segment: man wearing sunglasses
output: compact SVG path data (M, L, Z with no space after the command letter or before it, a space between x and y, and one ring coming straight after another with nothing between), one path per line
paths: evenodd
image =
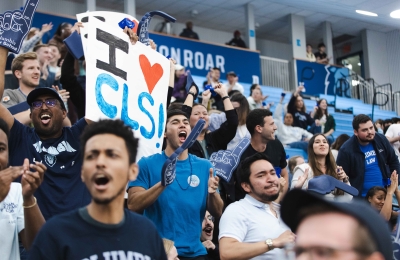
M10 155L9 160L10 165L21 165L24 157L33 162L42 162L47 168L44 179L42 184L35 193L35 197L45 219L48 219L55 215L85 206L90 203L90 195L85 186L82 182L80 176L82 161L82 157L79 149L80 145L79 137L86 126L90 121L83 118L71 127L63 127L63 121L66 117L67 113L63 100L57 92L50 88L36 88L29 93L27 97L27 102L30 107L30 115L34 128L27 127L14 118L7 108L0 104L0 116L7 124L10 129L9 148ZM4 91L4 78L5 62L8 50L0 46L0 96L2 96Z

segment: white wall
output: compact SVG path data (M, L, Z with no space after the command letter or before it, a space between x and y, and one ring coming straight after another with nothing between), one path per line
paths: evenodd
M393 89L395 91L400 91L400 36L400 30L396 30L386 34L386 50L388 54L387 56L389 73L389 82L392 83ZM383 82L383 83L387 83L388 82Z

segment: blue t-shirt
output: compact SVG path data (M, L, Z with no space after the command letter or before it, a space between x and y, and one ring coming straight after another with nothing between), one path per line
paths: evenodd
M9 146L9 162L11 166L19 166L23 164L24 158L28 158L31 163L35 161L41 162L47 167L42 184L34 194L43 215L46 220L55 215L77 209L90 203L91 197L81 178L82 157L80 151L80 135L87 124L85 119L81 119L76 124L71 127L64 127L61 136L53 139L41 140L34 129L26 126L15 120L13 126L10 131Z
M156 229L151 221L142 216L125 209L124 214L125 218L120 224L107 224L101 223L93 219L87 212L87 208L83 208L59 215L53 218L44 225L38 234L29 253L31 260L72 259L70 260L85 259L90 260L94 259L99 260L124 259L161 260L167 260L163 243Z
M374 186L379 186L383 187L383 179L381 171L378 163L378 159L375 151L373 146L370 142L368 145L364 146L360 145L361 152L362 151L365 155L365 169L364 182L362 192L362 196L365 197L369 189Z
M202 223L205 214L208 191L208 187L209 169L213 167L209 161L190 154L186 160L178 160L176 166L176 177L173 183L166 187L166 188L152 205L145 209L144 214L146 216L154 222L161 236L174 241L179 255L185 257L193 257L208 254L200 239L202 228ZM161 181L161 172L163 164L167 158L164 152L161 154L155 154L151 156L142 158L138 163L139 167L139 174L137 180L129 183L129 187L135 187L140 186L147 190L156 184Z

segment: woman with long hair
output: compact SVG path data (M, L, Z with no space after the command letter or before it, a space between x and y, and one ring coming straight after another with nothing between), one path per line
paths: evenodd
M338 152L342 145L351 137L346 134L342 134L340 135L339 135L332 145L331 148L331 152L334 157L335 161L336 161L338 154Z
M246 137L251 139L251 136L246 126L246 119L250 111L249 104L246 97L240 93L236 93L230 97L231 102L237 113L238 117L238 125L235 136L229 143L227 147L228 150L232 150L240 141L242 139ZM209 130L212 131L219 129L222 123L226 122L226 117L225 113L214 113L210 115L210 123Z
M385 187L375 186L369 189L365 197L372 207L376 209L382 216L382 217L388 221L394 217L398 217L398 213L392 210L392 204L393 196L394 194L399 202L400 200L400 192L398 188L398 177L397 173L392 173L391 178L391 184L387 189L383 188Z
M287 108L287 112L293 115L293 126L300 127L306 130L307 130L308 126L312 126L315 122L319 124L318 120L316 121L307 113L306 112L306 108L302 97L300 93L304 88L303 86L299 86L293 94L288 104Z
M327 100L325 99L319 99L321 100L317 101L317 105L316 110L314 116L314 120L319 120L319 126L314 127L314 134L316 133L320 133L324 134L327 138L330 144L333 143L334 139L332 135L335 130L336 125L334 117L328 113L328 107Z
M331 176L349 185L350 185L348 177L344 171L341 166L337 166L329 147L328 141L323 134L315 134L310 140L308 146L308 162L301 165L296 166L294 170L294 174L293 179L291 184L291 188L300 188L307 189L309 180L314 177L326 174ZM333 193L333 195L343 195L344 191L338 190ZM352 196L348 194L344 196Z

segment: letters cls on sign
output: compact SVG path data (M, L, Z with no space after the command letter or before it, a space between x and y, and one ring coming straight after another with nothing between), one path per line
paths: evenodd
M90 19L85 26L88 34L87 44L91 47L86 49L86 80L86 117L92 120L121 118L125 123L133 128L136 137L140 139L137 158L161 152L166 116L166 101L169 81L170 63L164 56L139 42L134 45L130 43L128 36L116 25L118 29L97 19Z

